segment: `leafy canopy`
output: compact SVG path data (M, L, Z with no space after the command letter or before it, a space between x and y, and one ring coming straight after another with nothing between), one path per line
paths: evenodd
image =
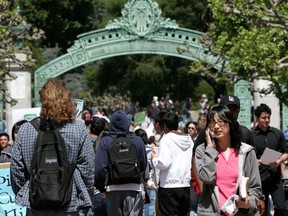
M98 22L99 17L101 16L100 5L97 0L62 0L58 1L48 0L21 0L20 2L21 12L33 26L43 29L45 32L46 39L40 42L42 46L50 47L54 47L57 45L61 48L64 53L73 43L73 42L79 34L86 32L92 29L96 29Z
M35 28L31 28L31 26L24 21L20 14L18 9L13 5L13 1L7 0L0 0L0 12L1 10L0 19L0 57L1 61L0 68L0 93L4 96L3 98L4 102L10 103L13 107L17 102L16 100L12 98L7 90L6 82L17 78L10 73L10 66L12 62L18 65L23 68L32 66L31 55L32 54L29 48L25 45L24 41L30 40L31 41L36 40L43 37L43 31L39 29ZM21 60L18 54L26 54L26 60Z
M288 104L288 32L288 6L287 1L281 0L265 0L251 1L241 0L235 1L209 0L209 6L213 15L213 22L210 23L210 28L207 34L204 35L203 42L209 49L212 54L218 55L220 59L226 62L222 69L214 74L215 77L233 78L231 80L236 81L240 79L244 79L251 82L256 79L265 79L272 82L268 89L258 91L265 93L269 93L273 92L282 102ZM195 73L202 73L209 74L208 70L213 66L203 63L201 70L197 64L192 65L192 70L198 68Z

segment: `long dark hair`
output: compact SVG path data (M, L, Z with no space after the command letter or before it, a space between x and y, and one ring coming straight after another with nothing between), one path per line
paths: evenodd
M209 123L214 120L214 115L217 114L221 120L222 120L229 123L230 130L231 146L231 147L239 150L241 145L241 134L240 130L239 125L236 120L235 121L231 112L227 106L223 105L218 105L220 106L215 106L210 109L207 116L207 122L206 127L208 127Z

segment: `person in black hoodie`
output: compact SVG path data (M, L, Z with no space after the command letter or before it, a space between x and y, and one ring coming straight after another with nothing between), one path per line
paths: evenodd
M109 131L109 135L101 138L99 145L96 151L95 160L95 186L101 193L105 193L106 197L106 210L108 216L136 215L143 216L143 211L144 201L142 195L142 183L111 184L107 183L106 185L106 179L108 168L108 155L111 144L113 137L118 136L123 136L128 135L129 131L129 121L126 114L120 110L116 110L112 115L110 120ZM129 137L135 146L137 151L139 160L140 168L140 172L144 172L146 168L147 164L147 157L144 143L141 137L132 134Z

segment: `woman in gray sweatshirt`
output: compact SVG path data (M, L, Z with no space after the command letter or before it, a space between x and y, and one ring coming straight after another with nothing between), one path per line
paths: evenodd
M248 196L244 197L239 196L237 201L235 201L238 211L235 215L257 215L257 201L261 194L261 184L255 152L254 148L246 144L241 142L239 126L234 120L230 110L225 106L216 106L211 108L208 114L207 119L206 142L196 148L196 165L200 180L203 181L203 188L199 200L197 215L202 216L225 215L225 212L221 208L228 199L235 195L239 195L239 187L242 177L249 177L250 183L248 186Z

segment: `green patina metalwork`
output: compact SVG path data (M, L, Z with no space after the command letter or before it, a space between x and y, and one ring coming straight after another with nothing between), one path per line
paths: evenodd
M35 106L39 106L39 99L38 92L49 77L56 77L70 70L85 64L102 59L123 55L140 54L147 54L164 55L177 57L192 60L202 60L214 65L215 69L219 69L223 66L223 62L216 56L210 55L207 50L202 45L199 40L204 33L184 28L180 28L175 21L161 16L161 11L155 0L129 0L122 10L122 17L110 21L104 29L93 31L79 35L73 46L68 49L66 54L61 56L38 69L35 73Z
M38 69L35 73L35 107L40 105L38 92L49 77L56 77L72 69L88 63L107 58L124 55L139 54L149 54L173 56L194 61L202 60L214 65L214 68L219 69L223 67L224 62L216 56L210 55L208 51L199 41L204 33L179 27L176 21L161 16L162 12L155 0L128 0L125 6L122 10L122 17L109 21L106 27L103 29L93 31L79 35L73 46L68 49L67 53L52 61ZM234 94L240 98L241 102L241 111L238 118L238 121L249 128L251 123L251 94L248 87L249 83L245 81L240 81L234 85Z
M242 125L246 126L247 128L251 128L251 102L252 98L251 93L249 90L249 82L242 80L241 80L234 85L234 91L235 95L239 97L241 105L240 103L241 108L238 117L238 122Z
M283 103L282 104L282 129L284 130L288 129L288 106Z

